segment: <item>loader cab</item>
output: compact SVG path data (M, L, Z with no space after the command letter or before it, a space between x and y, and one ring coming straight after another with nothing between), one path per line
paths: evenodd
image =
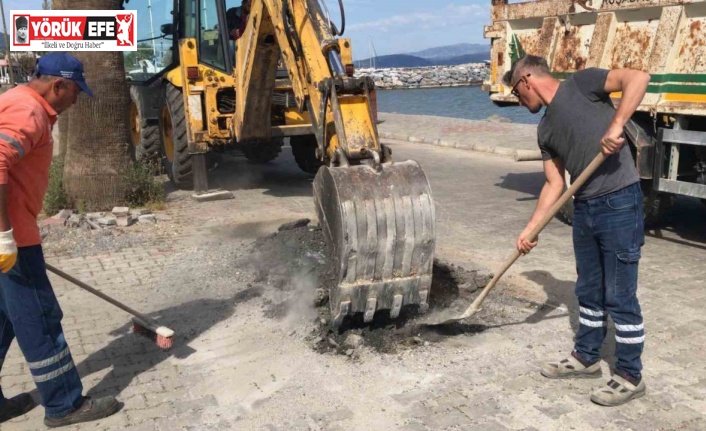
M197 18L199 31L197 33L199 52L199 58L200 62L228 74L232 73L233 63L228 46L229 37L226 22L226 9L224 0L202 0L199 2L193 2L199 5L199 10L196 17L190 17L189 19Z
M233 26L240 25L242 6L242 0L187 0L183 2L184 11L180 14L182 31L180 37L197 39L199 62L205 65L229 75L233 72L235 57L235 44L233 39L230 35Z
M230 75L234 66L235 43L231 37L229 27L239 25L242 11L242 0L134 0L124 5L126 9L136 10L138 15L137 26L137 51L124 52L125 71L127 80L136 83L148 83L178 64L178 38L192 38L198 41L198 52L199 62Z

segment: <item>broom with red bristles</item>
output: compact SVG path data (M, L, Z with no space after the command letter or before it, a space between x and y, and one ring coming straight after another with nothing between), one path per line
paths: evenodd
M132 319L133 325L133 332L143 335L153 340L159 348L166 350L172 348L174 331L167 327L161 325L153 319L138 312L101 292L81 281L46 263L46 269L75 284L85 290L118 307L134 316Z

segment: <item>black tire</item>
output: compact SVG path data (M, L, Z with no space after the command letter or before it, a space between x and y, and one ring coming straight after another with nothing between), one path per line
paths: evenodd
M644 221L645 228L652 228L658 226L664 214L671 204L671 197L665 194L656 196L651 193L651 180L641 180L641 186L643 193ZM572 225L574 216L573 197L558 211L557 218L568 225ZM658 197L659 201L655 201Z
M572 225L574 216L573 198L572 198L564 204L559 210L556 217L561 221L568 225Z
M251 163L264 164L274 160L277 158L281 151L283 143L281 139L275 139L268 143L246 144L242 145L242 151L245 156Z
M672 196L664 193L654 194L652 192L652 180L641 180L641 186L644 196L643 200L644 212L644 224L645 228L654 228L660 225L663 215L671 205L672 201Z
M315 155L317 144L315 136L307 135L302 136L294 136L290 138L290 144L294 158L300 169L310 174L315 175L323 164Z
M574 216L574 202L573 195L559 210L556 215L556 218L568 225L572 225ZM567 190L571 183L569 174L566 171L564 175L566 187L564 188L564 192Z
M164 88L163 106L160 111L159 125L164 157L163 162L164 168L170 180L180 189L193 189L193 172L191 155L188 150L188 141L187 126L181 89L167 82Z
M142 112L142 96L136 86L130 86L131 105L130 110L131 141L135 159L138 162L155 167L155 171L159 171L159 163L162 157L162 147L161 138L158 121L145 119Z

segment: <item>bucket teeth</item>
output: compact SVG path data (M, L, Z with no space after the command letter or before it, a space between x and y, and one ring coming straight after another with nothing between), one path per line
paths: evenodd
M418 163L409 160L392 164L382 163L382 170L375 170L365 165L341 167L322 166L313 183L316 212L326 240L331 258L333 281L329 292L331 312L335 322L342 322L340 303L348 302L347 314L364 313L365 322L371 321L377 310L391 310L391 317L397 317L403 305L417 305L425 309L431 284L435 242L435 218L434 205L428 180Z
M419 306L419 312L421 313L425 313L429 310L428 297L429 292L428 290L424 290L419 292L420 299Z
M372 321L373 320L377 305L377 299L373 297L374 298L369 298L367 301L366 308L364 316L364 322L368 323Z
M350 301L344 301L340 303L339 307L339 311L337 315L335 317L333 322L336 327L340 326L342 323L345 316L349 314L350 308Z
M394 319L395 319L399 316L402 305L403 296L400 294L398 294L394 296L393 305L390 311L390 317Z

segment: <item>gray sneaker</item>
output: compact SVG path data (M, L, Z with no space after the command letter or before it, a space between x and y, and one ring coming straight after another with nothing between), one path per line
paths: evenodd
M567 358L557 362L551 362L544 364L541 370L541 374L546 377L555 379L568 378L597 378L601 376L601 372L600 361L588 366L585 365L572 355Z
M95 400L89 397L84 397L82 405L77 410L62 417L53 418L47 417L44 418L44 424L51 428L64 426L79 423L92 421L104 418L112 415L120 409L121 405L114 397L104 397Z
M604 406L618 406L634 399L640 398L646 394L646 386L643 379L636 385L616 374L612 378L605 386L593 392L590 398L594 403Z

